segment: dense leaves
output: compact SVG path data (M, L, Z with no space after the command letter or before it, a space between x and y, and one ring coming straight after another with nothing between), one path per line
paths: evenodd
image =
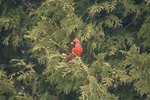
M150 53L150 28L149 30L150 22L150 0L42 0L0 0L0 99L3 100L149 100L150 98L150 56L149 51ZM70 50L69 44L73 40L75 36L78 36L84 49L83 57L77 57L68 63L64 62L64 58L69 54Z

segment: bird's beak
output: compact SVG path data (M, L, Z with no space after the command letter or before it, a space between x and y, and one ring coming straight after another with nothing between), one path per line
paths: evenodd
M73 48L75 45L75 43L73 42L70 43L71 48Z

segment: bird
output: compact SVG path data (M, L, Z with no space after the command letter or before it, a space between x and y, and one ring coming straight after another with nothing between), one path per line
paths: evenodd
M71 54L67 56L64 60L65 62L69 62L70 61L76 57L79 56L77 57L81 57L83 52L83 47L82 47L80 42L78 38L79 37L75 37L75 39L70 43L71 47Z

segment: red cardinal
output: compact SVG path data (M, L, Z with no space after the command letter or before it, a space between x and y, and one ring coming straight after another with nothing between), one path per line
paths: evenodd
M72 50L71 54L65 58L65 62L68 62L73 59L77 56L81 57L82 53L83 53L83 49L77 36L73 41L72 43L71 41L71 46Z

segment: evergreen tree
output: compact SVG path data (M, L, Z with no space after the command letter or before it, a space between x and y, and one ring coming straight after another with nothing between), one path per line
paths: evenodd
M42 0L44 1L36 0L0 0L0 99L5 100L150 100L150 70L149 66L150 56L149 52L150 46L149 41L150 35L150 15L149 11L150 1L148 0L73 0ZM75 36L78 36L84 49L83 57L77 57L68 63L64 62L64 58L69 54L70 50L69 43L73 40Z

